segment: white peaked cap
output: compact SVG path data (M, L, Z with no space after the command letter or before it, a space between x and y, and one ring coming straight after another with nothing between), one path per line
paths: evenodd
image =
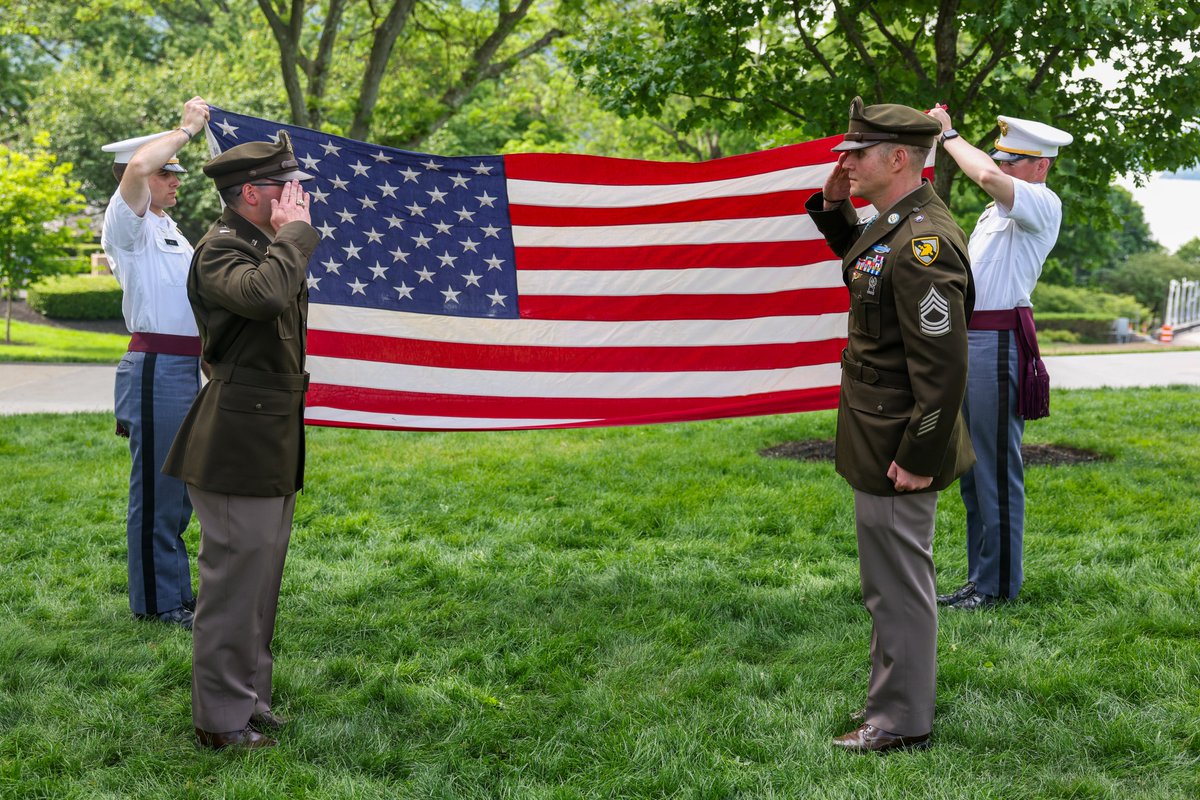
M168 130L157 133L145 135L111 143L102 146L101 151L115 153L114 164L126 164L139 148L172 132ZM173 157L163 166L164 170L183 173L188 171L179 164L178 158Z
M1057 157L1059 148L1071 144L1073 140L1072 134L1040 122L1000 115L997 120L1002 135L994 142L995 149L991 154L994 159L1002 161L1016 160L1017 156Z

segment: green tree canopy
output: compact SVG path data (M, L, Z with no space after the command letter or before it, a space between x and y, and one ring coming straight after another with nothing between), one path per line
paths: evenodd
M35 139L36 149L29 153L18 152L0 143L0 291L6 299L6 321L5 342L11 342L11 304L18 292L38 277L62 270L69 246L88 236L87 226L68 221L84 210L84 200L78 183L71 179L71 164L57 163L56 157L45 150L49 138L43 134Z
M1103 288L1105 274L1110 273L1134 254L1155 252L1163 249L1153 238L1142 207L1127 189L1116 185L1108 187L1107 204L1116 225L1115 229L1098 226L1085 210L1072 206L1070 197L1064 198L1064 218L1057 241L1044 267L1043 279L1051 283L1066 285L1088 282L1090 276Z
M1195 265L1200 265L1200 236L1190 240L1184 244L1176 251L1175 256L1188 262Z
M988 148L998 134L996 115L1005 114L1041 120L1072 131L1077 139L1055 168L1054 178L1068 205L1103 229L1116 223L1106 204L1108 187L1116 175L1190 166L1200 146L1200 5L1179 2L1104 0L1050 4L1025 0L943 0L935 4L897 0L854 2L847 0L705 0L667 0L642 13L630 13L610 29L595 28L574 53L573 64L589 88L619 113L658 115L677 97L692 103L679 123L685 130L709 125L751 131L762 140L812 138L844 132L850 98L861 94L867 102L900 102L920 108L946 102L961 134L980 147ZM938 154L936 188L949 200L959 170L951 158ZM1101 60L1110 63L1120 80L1111 88L1080 73Z

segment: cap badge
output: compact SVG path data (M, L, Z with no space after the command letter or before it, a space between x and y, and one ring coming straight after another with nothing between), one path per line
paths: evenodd
M914 257L923 265L928 266L935 261L940 251L940 242L939 237L935 236L915 238L911 240L911 246Z
M1003 120L998 120L998 125L1002 136L1008 136L1008 123Z

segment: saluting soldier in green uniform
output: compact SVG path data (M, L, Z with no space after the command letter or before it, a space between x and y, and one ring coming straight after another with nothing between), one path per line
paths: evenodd
M862 598L872 616L871 673L863 726L833 740L841 748L862 752L926 746L931 734L936 680L936 608L932 544L937 494L971 466L974 456L960 416L967 371L967 321L974 303L965 236L921 173L941 124L918 110L890 103L865 107L856 97L850 109L849 132L834 150L843 152L821 191L810 198L805 207L834 252L843 259L843 278L851 293L848 344L844 354L836 440L836 467L854 489ZM866 199L880 213L861 223L849 197Z
M283 724L270 708L273 659L271 648L278 598L297 491L302 487L304 460L305 343L307 310L306 267L320 239L310 222L307 195L298 183L312 177L300 171L287 134L280 131L278 143L252 142L229 149L202 168L216 185L227 208L196 246L188 277L188 295L202 340L202 364L209 381L195 400L169 454L163 471L185 482L202 529L198 555L200 586L193 630L193 723L201 746L271 747L276 741L262 734Z

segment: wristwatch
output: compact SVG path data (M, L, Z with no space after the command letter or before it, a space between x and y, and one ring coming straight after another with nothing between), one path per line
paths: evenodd
M959 137L959 133L951 127L940 134L937 140L939 145L944 145L947 140L953 139Z

